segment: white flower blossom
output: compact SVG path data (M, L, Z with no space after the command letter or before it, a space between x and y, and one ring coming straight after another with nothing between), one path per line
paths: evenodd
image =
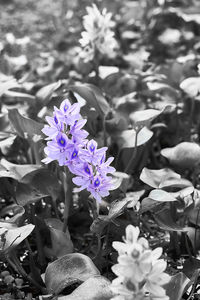
M140 231L139 228L129 225L126 229L126 235L123 242L113 242L113 246L118 252L118 263L112 267L112 270L118 277L112 281L111 288L114 294L113 300L168 300L169 298L166 294L165 290L162 286L170 281L170 276L164 272L166 268L167 264L163 259L159 259L162 254L162 248L160 247L153 250L150 249L147 239L143 238L139 238Z
M83 17L83 24L85 31L81 32L82 38L80 39L80 43L83 49L81 56L85 61L91 61L98 52L111 58L115 56L115 48L117 47L117 43L114 37L114 33L111 29L115 23L111 20L112 14L107 12L105 7L101 13L95 4L93 4L92 7L86 7L87 12L88 14Z

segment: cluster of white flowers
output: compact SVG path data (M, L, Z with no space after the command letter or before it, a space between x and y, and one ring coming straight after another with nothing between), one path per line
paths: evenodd
M114 294L112 300L168 300L169 298L166 294L165 289L161 286L169 282L170 276L164 272L166 268L167 264L163 259L159 259L162 254L162 248L160 247L153 250L150 250L148 240L143 237L139 239L140 229L129 224L126 229L126 237L124 238L124 242L113 242L113 246L118 252L118 263L112 267L112 270L118 277L112 281L111 289Z
M86 30L81 33L82 37L80 40L80 42L83 48L83 53L82 51L81 56L86 62L93 60L94 56L96 56L98 52L111 58L115 56L115 48L117 47L117 43L114 37L114 33L111 29L115 23L111 20L112 14L107 12L106 8L103 9L102 13L100 12L95 4L93 4L92 7L86 7L87 12L88 14L83 17L83 25Z

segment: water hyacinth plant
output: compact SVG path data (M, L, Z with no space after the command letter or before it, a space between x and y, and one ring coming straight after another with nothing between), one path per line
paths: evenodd
M114 37L114 32L111 30L115 23L111 20L112 14L107 12L106 8L104 8L101 13L94 3L91 7L86 7L87 12L88 14L84 16L83 20L83 24L85 31L81 32L82 38L80 39L80 43L83 48L81 55L85 62L91 61L96 58L96 56L100 54L112 58L115 56L115 50L117 46L117 43Z
M126 237L124 238L124 242L113 242L113 247L118 251L118 263L112 267L112 270L118 277L112 281L111 289L115 295L112 299L115 300L141 300L145 299L150 300L169 300L165 290L162 286L170 281L170 277L165 271L167 264L164 260L159 258L162 254L162 249L161 247L151 250L149 246L148 240L143 237L139 238L140 231L139 227L135 227L129 224L126 229Z
M107 175L115 172L115 169L110 165L114 158L112 156L106 161L106 154L107 146L99 149L96 141L87 139L88 133L83 127L87 121L81 117L80 110L80 106L78 103L72 104L68 100L64 100L61 104L59 109L54 107L53 117L45 117L49 125L45 125L42 131L47 137L47 146L43 149L47 157L41 161L47 164L52 161L57 160L60 166L67 166L70 172L74 175L73 182L79 187L79 191L86 189L97 201L101 201L101 198L109 195L109 190L113 190L112 181L112 177Z

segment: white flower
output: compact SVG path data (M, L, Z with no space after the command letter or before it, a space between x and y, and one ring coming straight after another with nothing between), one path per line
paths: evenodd
M111 20L112 14L106 12L108 11L104 8L102 12L100 12L95 4L93 4L92 7L87 7L86 9L88 14L84 16L83 21L83 25L86 30L81 33L82 37L80 40L80 42L83 48L81 55L85 61L89 61L93 59L97 52L98 52L109 57L114 57L115 53L115 48L117 47L117 43L114 37L114 33L111 29L115 23Z
M170 276L164 272L166 268L167 264L163 259L159 259L162 254L162 248L160 247L153 250L150 249L147 239L143 238L139 238L140 229L129 224L126 229L126 235L124 239L124 243L120 242L113 242L113 246L118 252L118 263L112 267L112 270L118 277L112 281L111 289L114 294L113 300L147 300L168 300L169 298L166 294L165 290L162 286L170 280Z

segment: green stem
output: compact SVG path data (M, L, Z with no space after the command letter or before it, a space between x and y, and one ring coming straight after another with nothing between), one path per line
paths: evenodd
M130 160L129 161L129 162L126 167L124 171L126 173L128 173L129 169L131 166L133 162L136 157L137 153L137 145L138 135L140 130L136 130L135 141L134 149L133 154Z
M68 223L68 220L70 208L73 202L72 191L72 176L68 169L65 169L65 172L63 174L63 183L65 196L65 200L64 217L63 232L66 232L67 227Z
M198 209L196 220L195 233L194 241L194 245L195 255L197 252L197 229L199 216L200 210L200 206Z
M104 141L104 146L107 146L107 136L105 124L105 115L103 118L103 127Z
M44 266L46 262L44 253L43 244L40 232L38 226L37 221L35 215L35 206L34 204L30 204L31 206L31 215L32 221L35 226L35 230L33 231L35 231L36 243L38 254L38 259L41 266Z

